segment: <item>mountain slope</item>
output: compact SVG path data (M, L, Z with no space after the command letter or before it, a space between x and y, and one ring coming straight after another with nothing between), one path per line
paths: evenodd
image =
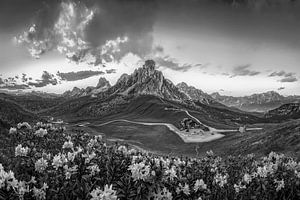
M12 101L8 100L5 100L0 98L0 118L1 124L8 125L12 126L18 124L16 123L25 122L30 122L35 121L39 119L39 117L33 113L25 109L16 103Z
M199 101L204 104L208 104L209 105L214 99L209 95L201 90L196 88L192 86L187 85L185 82L182 82L176 85L178 87L180 91L184 93L193 100L195 101Z
M288 103L290 104L285 104L275 109L269 111L265 114L265 118L272 119L276 119L280 120L284 119L285 120L292 119L296 119L300 118L300 103Z

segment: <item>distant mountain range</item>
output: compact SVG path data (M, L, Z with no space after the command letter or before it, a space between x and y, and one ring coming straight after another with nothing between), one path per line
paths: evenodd
M257 94L253 94L249 96L239 97L227 96L221 95L218 93L214 93L210 95L212 98L221 103L227 106L232 107L238 108L238 109L250 112L266 112L269 110L274 109L284 104L296 102L300 102L300 96L291 96L285 97L273 91L269 91L269 92Z
M102 115L117 110L116 107L119 107L130 102L133 97L137 97L143 95L155 96L164 100L174 101L184 105L197 107L206 106L224 109L240 113L247 112L266 112L277 108L285 104L289 104L278 109L287 109L287 114L292 104L300 101L300 96L291 96L285 97L273 91L241 97L225 96L218 93L207 94L201 90L189 85L184 82L175 85L169 80L165 78L161 72L155 69L155 62L151 60L147 60L143 66L135 70L131 75L123 74L113 87L105 78L101 77L95 87L79 88L75 87L71 90L66 92L59 96L52 94L37 92L33 92L21 95L26 97L25 99L19 98L20 94L15 96L11 95L9 99L15 101L26 108L35 112L38 111L51 109L56 110L55 114L76 112L78 114L86 114L94 116ZM284 115L280 112L271 111L263 117L273 119L275 115ZM2 95L4 99L9 96ZM64 107L60 109L61 103ZM263 116L261 113L259 116Z

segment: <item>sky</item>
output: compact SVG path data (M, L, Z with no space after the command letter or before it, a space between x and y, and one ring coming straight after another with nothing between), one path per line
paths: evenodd
M300 95L300 0L294 0L112 0L0 0L0 89L29 91L34 90L61 93L76 86L80 88L96 85L100 77L104 77L114 84L123 73L132 73L134 69L141 66L146 59L152 59L156 61L157 69L162 71L164 76L175 83L183 82L196 87L208 93L217 92L224 95L241 96L264 92L272 90L284 95Z

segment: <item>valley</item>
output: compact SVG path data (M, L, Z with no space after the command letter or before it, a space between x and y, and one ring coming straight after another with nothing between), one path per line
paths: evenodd
M18 123L21 119L36 120L48 120L52 118L58 124L66 126L69 132L83 131L93 135L102 135L108 141L115 141L130 145L148 151L166 155L172 154L193 156L204 155L206 151L212 150L221 155L255 153L264 155L272 151L293 152L295 156L299 156L298 144L288 141L290 137L298 140L298 135L294 132L290 132L291 136L282 139L291 145L290 146L280 147L279 141L264 140L271 134L270 130L276 130L286 126L287 121L292 124L296 124L299 114L297 104L293 104L269 111L266 115L242 111L236 108L228 107L210 96L195 88L182 83L176 86L170 81L164 78L163 74L157 70L153 61L147 61L142 67L137 69L130 75L122 75L115 85L112 86L102 77L96 87L89 87L85 89L75 89L60 96L35 93L23 95L17 95L1 94L0 98L4 104L9 104L17 110L23 110L24 116L12 121L13 116L7 117L9 112L2 108L2 120L7 128L7 119L11 120L8 124ZM293 126L289 124L282 134L286 132Z

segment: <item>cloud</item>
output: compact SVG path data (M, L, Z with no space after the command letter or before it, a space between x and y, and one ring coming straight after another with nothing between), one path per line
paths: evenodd
M37 82L29 82L28 85L30 86L39 87L43 87L49 85L57 85L58 83L57 79L53 77L55 76L54 75L49 73L50 72L44 71L41 77L41 79L34 80Z
M107 72L105 73L109 74L116 73L116 69L110 69L105 71Z
M111 1L99 0L81 1L69 1L58 1L57 6L50 12L43 11L39 12L46 16L42 17L39 15L35 18L35 22L21 34L15 37L15 43L26 47L33 58L38 58L45 53L52 50L57 50L71 60L78 62L86 62L92 65L98 65L107 62L118 61L130 52L142 58L152 52L153 40L152 34L156 7L156 1L141 1L133 0L129 1L117 0Z
M277 81L282 82L295 82L299 80L295 77L296 75L296 73L290 72L286 72L283 70L280 71L276 72L278 71L272 72L273 73L269 74L269 77L284 77Z
M278 72L276 71L275 71L270 74L269 73L269 77L281 76L288 77L295 75L295 73L290 72L288 73L283 70L279 71Z
M0 84L4 84L4 82L0 76Z
M245 65L243 65L234 67L233 71L232 72L231 78L237 76L254 76L260 74L260 72L248 69L252 66L249 64Z
M279 87L278 90L284 90L286 88L284 87Z
M180 71L185 72L194 67L195 67L195 65L189 64L183 64L183 65L179 63L174 59L168 56L163 56L165 57L158 57L154 58L154 59L158 66L160 66L168 68L176 71Z
M61 78L61 80L70 81L74 81L86 79L90 77L104 74L104 72L100 71L94 71L88 70L90 71L83 71L73 72L69 72L65 73L57 72L57 76Z
M29 89L30 87L28 85L24 84L18 84L12 83L14 84L8 84L2 85L1 84L0 89L13 90L18 90Z
M286 77L279 80L281 82L295 82L299 80L297 78L293 76L288 76L290 77Z

